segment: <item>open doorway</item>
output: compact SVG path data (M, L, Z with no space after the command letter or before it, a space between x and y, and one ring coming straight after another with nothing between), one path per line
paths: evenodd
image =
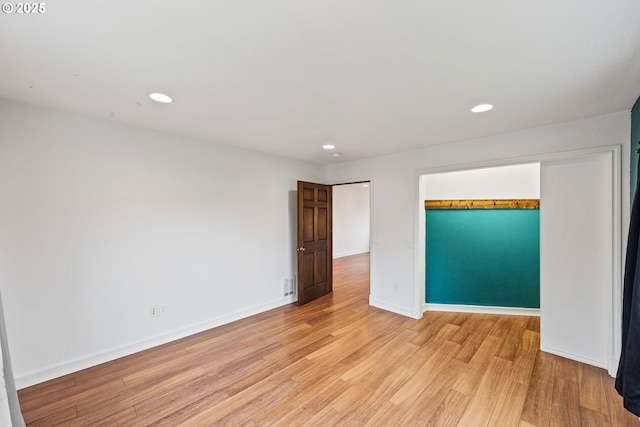
M343 184L333 185L333 254L334 292L337 288L339 294L354 296L354 293L363 294L368 298L370 293L370 252L371 230L371 185L369 181Z
M371 199L371 181L364 181L329 185L302 181L298 181L298 191L290 195L291 205L297 219L294 232L296 248L295 261L297 265L297 294L294 290L292 277L283 277L284 296L290 296L297 305L302 305L329 294L335 290L334 264L339 267L339 282L347 285L355 281L363 290L359 293L365 298L371 299L370 273ZM351 272L357 272L357 279L347 279ZM336 237L338 242L333 245Z

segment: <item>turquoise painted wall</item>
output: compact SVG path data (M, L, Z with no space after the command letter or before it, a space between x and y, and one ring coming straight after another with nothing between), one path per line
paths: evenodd
M426 303L490 306L540 308L540 235L539 210L513 209L495 209L479 210L426 210Z
M638 169L637 170L638 162L638 155L636 151L640 146L637 141L640 141L640 99L639 97L631 111L631 200L633 200L637 183Z

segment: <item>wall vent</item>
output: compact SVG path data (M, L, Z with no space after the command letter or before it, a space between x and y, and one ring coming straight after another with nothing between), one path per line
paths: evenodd
M284 296L294 295L295 291L295 276L291 276L283 278Z

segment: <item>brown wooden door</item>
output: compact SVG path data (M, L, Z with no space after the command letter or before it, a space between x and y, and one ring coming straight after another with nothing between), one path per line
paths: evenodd
M332 292L332 186L298 181L298 300L297 304L302 305L328 293Z

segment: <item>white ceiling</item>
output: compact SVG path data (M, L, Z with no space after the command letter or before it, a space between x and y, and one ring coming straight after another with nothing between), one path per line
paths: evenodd
M636 0L459 0L339 0L211 0L207 1L127 0L60 0L45 3L46 11L40 15L0 14L0 97L270 153L322 163L339 162L630 109L640 93L640 3ZM146 96L154 90L174 96L172 105L156 104ZM494 111L474 115L468 109L481 102L495 103ZM325 143L335 144L343 156L336 159L320 148Z

